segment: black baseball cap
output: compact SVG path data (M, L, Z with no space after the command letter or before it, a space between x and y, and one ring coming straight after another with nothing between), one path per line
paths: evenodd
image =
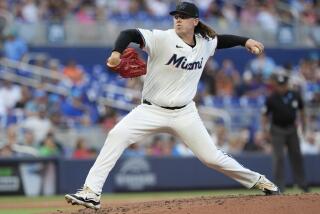
M176 5L176 9L175 10L170 12L169 14L173 16L177 14L183 14L191 17L198 18L199 16L199 11L196 5L192 3L188 2L181 2Z

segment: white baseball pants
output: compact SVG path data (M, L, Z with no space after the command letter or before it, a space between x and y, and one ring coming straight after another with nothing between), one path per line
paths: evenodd
M158 132L168 132L177 136L189 147L198 158L202 162L209 167L214 169L226 175L239 182L247 188L252 188L261 175L244 167L231 157L218 150L215 144L206 129L199 115L194 102L181 109L173 110L165 109L155 105L142 104L135 108L126 116L110 131L106 140L94 164L88 174L85 183L90 189L96 193L100 194L106 179L109 173L114 166L116 162L123 152L130 144L138 142L148 135Z

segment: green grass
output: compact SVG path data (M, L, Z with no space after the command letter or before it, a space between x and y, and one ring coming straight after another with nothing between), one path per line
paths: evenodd
M76 206L71 206L66 203L63 195L58 195L54 196L33 197L15 196L0 196L0 214L40 214L56 212L59 210L66 212L67 211L76 211L82 207ZM102 199L104 201L114 202L129 201L158 200L170 199L177 198L184 198L206 196L216 196L239 195L251 195L262 194L261 191L256 190L238 189L230 189L226 190L212 190L190 191L164 192L157 192L135 193L113 193L103 194ZM289 188L284 194L297 194L302 192L298 189L294 188ZM313 187L310 192L314 192L320 193L320 187ZM10 207L3 208L3 206L9 204L14 204ZM54 203L62 204L62 207L56 207ZM40 205L45 203L49 204L47 208ZM35 206L31 209L30 205ZM17 206L20 208L12 208Z

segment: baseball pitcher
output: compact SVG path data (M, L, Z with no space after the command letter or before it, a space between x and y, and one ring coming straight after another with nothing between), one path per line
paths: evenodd
M142 93L142 103L134 109L125 117L110 131L102 149L94 164L88 174L83 187L74 194L68 194L64 197L70 203L96 209L100 209L100 197L103 186L109 173L125 149L131 144L138 142L150 134L164 131L179 137L193 152L200 161L209 167L222 173L239 182L247 188L259 188L268 195L279 194L279 189L263 175L246 168L240 164L236 160L219 150L212 140L199 116L196 106L193 100L197 90L197 86L205 64L209 58L214 55L216 49L230 48L236 46L245 46L251 53L260 54L264 48L261 43L252 39L231 35L219 35L212 29L199 20L199 11L195 4L187 2L180 2L170 14L173 18L174 28L166 30L129 29L121 32L116 41L111 55L107 61L107 66L123 77L128 78L146 75ZM135 50L127 47L132 42L137 43L148 55L147 65L141 60Z

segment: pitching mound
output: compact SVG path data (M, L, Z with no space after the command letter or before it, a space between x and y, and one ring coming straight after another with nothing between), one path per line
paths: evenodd
M313 194L285 195L277 196L239 196L217 197L201 197L186 199L167 200L118 204L102 204L102 207L98 212L90 209L81 209L74 213L87 214L213 214L233 214L237 213L242 214L303 214L314 214L320 212L320 194L315 193Z

